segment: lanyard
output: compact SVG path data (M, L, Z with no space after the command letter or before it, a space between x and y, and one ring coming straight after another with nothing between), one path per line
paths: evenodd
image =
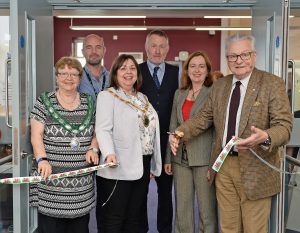
M86 70L87 69L83 68L84 71L88 79L88 80L94 91L96 98L97 99L98 92L96 90L92 82L92 80L89 74ZM103 74L102 86L100 91L103 91L105 86L106 78L105 74L104 76Z

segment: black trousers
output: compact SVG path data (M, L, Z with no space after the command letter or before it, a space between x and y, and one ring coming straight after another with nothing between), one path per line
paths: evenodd
M150 179L150 166L151 156L144 156L143 161L144 171L143 175L140 179L131 181L106 179L98 176L96 177L97 187L97 202L96 213L98 232L105 233L139 233L139 229L141 216L141 210L143 201L147 195L149 181ZM112 195L111 194L116 185L116 187ZM109 195L111 195L110 199L108 201Z
M157 229L159 233L171 233L172 231L173 208L172 201L172 186L173 176L167 175L164 171L164 169L162 169L162 173L160 176L155 178L155 180L157 184L158 202L157 213ZM140 228L139 233L147 233L149 229L148 223L147 206L147 195L143 202L142 212L142 216L140 224Z
M72 219L62 218L56 218L47 216L40 213L38 215L38 232L41 233L89 233L88 225L89 223L89 214L85 215L84 216Z

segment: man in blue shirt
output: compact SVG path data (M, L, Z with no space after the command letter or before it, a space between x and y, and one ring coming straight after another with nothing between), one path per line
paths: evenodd
M86 64L83 69L82 78L79 87L79 92L84 93L90 94L93 98L95 102L96 101L98 93L104 89L109 86L109 72L101 63L106 51L103 38L95 34L91 34L86 36L83 42L83 47L82 52L86 60Z

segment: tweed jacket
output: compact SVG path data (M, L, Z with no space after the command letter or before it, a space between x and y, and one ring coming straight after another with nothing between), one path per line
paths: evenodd
M271 138L272 143L268 150L263 150L259 145L253 149L264 159L279 168L280 163L280 157L279 148L288 142L290 137L292 126L292 115L290 110L290 106L286 92L284 83L282 79L272 74L254 68L250 77L243 104L242 109L238 132L238 136L242 138L248 138L251 134L250 126L254 126L264 130L268 133ZM191 119L176 129L184 132L184 140L188 140L203 132L214 124L215 130L215 143L213 146L213 150L210 164L212 165L215 160L222 149L222 143L225 125L226 110L229 100L232 84L233 75L229 75L216 82L213 86L208 100L205 107ZM260 161L248 150L239 150L238 161L239 159L241 176L243 187L248 198L252 200L268 197L280 192L280 174L268 167ZM211 181L216 174L212 172Z
M186 144L186 148L188 156L188 166L208 166L210 158L212 145L213 135L213 129L211 128L199 136L192 139ZM178 89L175 93L172 110L170 125L170 132L174 132L177 127L184 122L182 111L182 107L187 97L189 90L182 90ZM190 118L202 109L205 104L208 98L211 88L203 86L192 107L190 113ZM165 164L170 164L172 160L175 163L182 164L182 144L180 144L176 157L171 154L170 147L168 146L166 159Z
M131 180L136 180L142 177L143 173L143 160L142 147L140 138L139 121L137 112L134 108L118 99L106 90L99 93L97 100L97 104L95 130L98 143L102 154L100 158L100 163L104 163L108 154L115 154L117 159L120 163L119 167L100 170L98 171L97 175L108 179ZM155 116L156 126L154 145L154 151L151 160L151 173L156 176L160 175L162 166L160 149L159 124L158 116L150 103L149 108L152 108ZM125 93L121 92L117 94L126 99ZM139 91L138 95L142 100L145 96ZM108 88L114 92L116 92L114 88Z

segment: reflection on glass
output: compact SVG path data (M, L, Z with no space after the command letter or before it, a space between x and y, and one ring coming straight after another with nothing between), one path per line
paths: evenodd
M13 232L13 194L12 189L13 189L12 185L8 185L0 184L0 232L3 233L9 232ZM9 178L13 177L12 176L12 171L11 164L2 164L4 165L0 165L0 179ZM4 156L1 150L0 153L0 157L4 157Z

